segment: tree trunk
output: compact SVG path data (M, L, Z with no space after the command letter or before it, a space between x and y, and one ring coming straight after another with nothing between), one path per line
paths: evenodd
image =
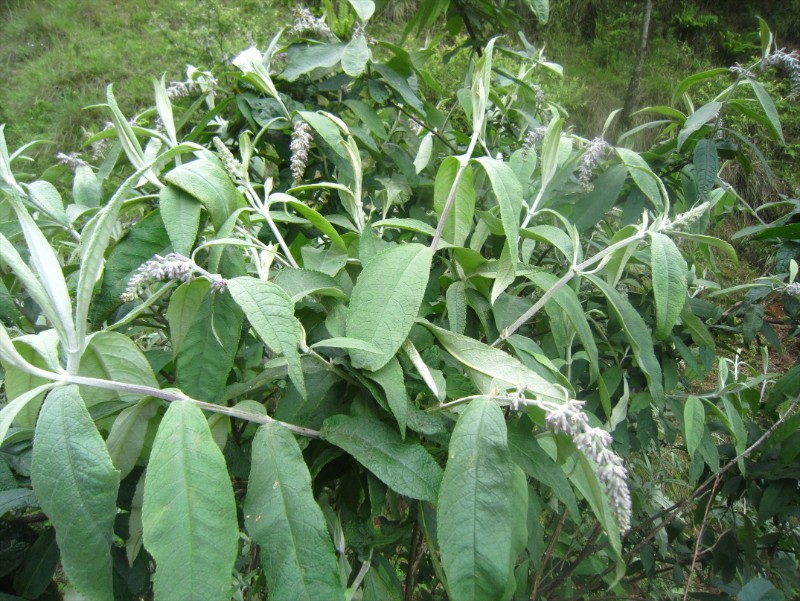
M638 49L630 82L626 94L625 101L620 123L623 130L629 129L631 116L635 109L638 95L638 91L648 43L649 27L653 4L653 0L646 0Z

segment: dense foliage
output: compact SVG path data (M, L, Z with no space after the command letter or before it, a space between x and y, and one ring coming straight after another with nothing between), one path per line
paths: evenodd
M253 47L234 58L229 90L210 73L191 68L184 82L154 81L155 107L130 121L108 87L108 127L92 139L97 166L70 155L38 178L19 175L26 147L10 154L0 134L0 258L6 270L0 284L0 349L7 402L0 411L1 586L19 599L54 598L66 587L92 599L443 599L575 599L603 593L617 598L790 599L798 595L798 367L776 374L764 344L782 345L763 308L781 302L797 334L797 201L785 199L770 208L780 217L770 224L718 176L727 161L750 165L762 156L742 126L754 124L779 144L783 135L774 102L758 79L761 67L798 67L797 55L779 51L762 21L762 52L751 66L706 71L679 82L671 105L642 109L654 119L616 137L613 113L602 138L584 139L568 127L566 114L543 95L538 79L561 70L525 39L496 38L479 45L456 97L447 98L425 64L430 53L372 39L365 29L375 9L370 0L326 4L325 18L298 9L292 29L278 34L264 52ZM720 265L737 260L731 244L706 232L721 215L744 206L761 224L739 234L776 240L780 247L776 275L727 288L717 283ZM440 0L423 4L420 22L454 8ZM631 149L645 132L656 142L643 153ZM548 3L524 2L545 22ZM696 106L692 95L699 85L710 100Z

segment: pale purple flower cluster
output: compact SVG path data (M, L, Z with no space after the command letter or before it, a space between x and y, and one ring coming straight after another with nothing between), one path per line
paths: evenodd
M543 140L547 130L547 127L542 126L527 132L523 141L522 147L523 159L526 160L531 149Z
M88 165L83 159L81 159L79 153L74 153L66 154L62 152L58 152L56 155L56 159L62 164L67 166L73 170L79 168L77 167Z
M789 284L784 288L784 293L790 296L796 297L800 297L800 282L793 282Z
M171 81L166 90L167 95L170 100L174 100L188 96L196 91L196 84L192 81Z
M299 120L294 124L290 147L291 153L291 170L294 182L296 184L302 181L308 160L308 154L311 146L312 136L311 128L305 121Z
M163 257L159 255L141 265L128 282L128 287L120 298L126 302L131 302L141 295L151 283L168 280L186 283L194 279L194 263L188 258L178 253L170 253Z
M605 159L610 147L608 143L601 138L595 138L589 144L581 158L578 173L578 180L585 192L589 192L593 189L592 178L594 169Z
M224 144L220 138L215 136L213 142L218 154L222 160L224 167L233 181L238 184L244 183L243 176L243 168L242 164L233 154L228 147Z
M293 9L292 13L294 17L294 22L288 33L296 36L308 34L318 35L330 37L332 33L324 19L315 17L308 8L303 7Z
M764 59L762 63L762 69L774 67L780 71L788 75L790 83L790 92L789 99L793 101L800 99L800 55L796 49L789 53L782 49L773 52Z
M624 532L630 528L631 510L631 499L627 484L627 472L620 457L610 450L612 439L610 433L600 428L590 427L586 414L582 410L584 402L572 399L555 408L546 408L547 413L545 420L548 427L555 433L563 432L571 437L578 449L597 464L597 476L604 485L610 504L620 528Z
M737 63L730 67L729 66L729 71L735 75L745 77L749 79L755 79L756 77L754 73L749 69Z

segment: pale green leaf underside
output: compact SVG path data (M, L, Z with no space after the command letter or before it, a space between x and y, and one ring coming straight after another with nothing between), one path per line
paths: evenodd
M690 396L687 400L684 409L684 422L685 436L688 454L691 458L699 446L702 439L705 427L705 413L702 401L698 397Z

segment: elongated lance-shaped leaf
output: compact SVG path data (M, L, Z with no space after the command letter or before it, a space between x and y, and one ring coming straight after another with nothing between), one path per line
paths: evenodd
M472 168L466 167L463 172L457 188L451 209L446 219L442 233L443 239L457 246L463 246L472 229L475 203L475 194ZM437 173L434 185L434 209L440 218L460 167L460 161L455 157L448 157L441 164Z
M224 457L214 441L202 411L190 402L172 402L162 421L152 447L145 479L142 515L144 544L157 563L154 584L155 598L173 601L194 601L198 599L226 601L230 599L231 577L238 547L239 533L234 496Z
M18 396L3 406L0 410L0 445L1 445L11 425L16 417L27 405L41 394L50 390L57 385L54 381L32 389Z
M228 280L228 288L233 298L242 309L259 337L272 351L284 355L287 361L290 379L305 399L306 392L298 347L302 337L302 326L294 314L294 302L282 288L276 284L249 277L240 277Z
M492 59L494 45L496 38L492 38L486 46L483 54L477 63L472 83L471 92L473 131L476 132L483 129L485 122L485 117L488 106L491 83Z
M387 485L397 492L411 498L435 502L442 475L442 470L422 445L409 439L403 441L397 431L384 422L365 416L353 417L342 415L336 415L325 420L322 431L322 437L329 442L343 449Z
M353 289L347 313L346 328L347 337L361 339L379 349L379 353L367 353L353 349L350 354L353 366L374 371L384 366L398 350L410 331L419 310L428 281L433 254L428 247L413 243L393 247L379 253L363 269Z
M143 448L150 420L155 416L159 406L159 402L152 398L146 397L131 407L127 408L120 413L115 420L106 442L109 454L115 467L119 470L121 479L125 478L134 468Z
M320 599L340 601L344 598L335 552L322 512L314 499L309 472L294 436L284 427L271 422L259 428L252 445L252 461L247 495L244 506L245 524L248 532L261 549L261 556L271 600L312 601Z
M78 590L90 599L113 599L111 547L114 523L117 511L116 502L120 473L114 468L103 441L88 412L76 386L64 386L50 392L44 402L35 431L31 471L33 488L43 510L54 525L65 573Z
M669 237L659 233L652 233L650 252L652 276L653 293L656 309L656 322L655 337L661 341L669 335L679 316L687 297L686 263L680 251Z
M390 409L398 423L401 435L405 439L406 424L407 425L410 401L406 390L402 367L397 359L394 356L384 367L379 370L370 373L369 377L379 383L386 395L386 399Z
M217 403L224 388L238 348L244 314L227 291L219 294L207 294L202 300L184 337L182 348L177 357L176 364L177 385L192 398Z
M466 601L496 601L510 599L514 587L513 570L516 553L515 513L527 512L527 494L523 506L514 507L514 465L507 443L507 431L502 411L497 403L487 398L472 400L460 417L451 437L447 464L439 493L437 509L438 540L451 598Z
M0 257L23 284L31 297L41 309L47 319L59 333L62 339L66 341L66 333L59 319L53 303L36 275L22 258L17 250L6 237L0 234Z
M591 370L595 377L599 375L599 358L596 343L584 311L574 290L568 286L562 286L553 297L552 302L558 304L572 324L589 357ZM551 288L559 279L554 275L543 271L526 275L534 284L544 292Z
M479 375L491 384L492 380L504 383L510 387L524 388L534 394L552 401L565 401L565 390L524 366L522 362L501 350L490 346L472 338L443 329L426 322L422 322L425 327L430 330L448 353L470 370L470 376ZM475 382L480 389L482 382Z
M687 451L690 457L694 455L700 445L705 429L705 412L702 401L698 398L694 396L690 396L687 400L684 409L684 434L687 447Z
M716 183L719 166L716 143L712 139L705 138L697 142L693 154L693 162L695 173L695 178L699 196L701 201L704 201Z
M491 185L500 208L501 218L503 229L507 239L507 243L512 251L512 255L515 259L518 245L520 212L523 204L522 193L522 187L515 173L507 163L490 157L482 157L474 160L483 167L489 178Z
M23 232L33 266L45 291L53 309L54 326L64 336L63 343L70 353L79 352L80 342L77 337L72 316L72 303L58 257L46 238L20 201L13 196L9 198Z
M652 397L657 403L663 403L664 395L661 366L654 353L652 337L643 319L630 303L622 295L603 280L593 275L584 274L608 299L610 308L614 311L633 350L637 363L644 373L647 380Z
M177 146L176 130L173 116L172 105L168 96L165 84L165 77L163 74L160 80L153 79L155 100L158 114L172 146Z
M690 136L701 128L711 120L716 119L723 106L722 102L711 102L698 109L687 118L678 136L678 151L681 147Z
M122 184L94 220L94 226L87 240L82 240L81 259L81 267L76 296L75 325L78 340L83 344L86 330L86 321L94 288L103 266L105 252L109 244L112 234L117 226L117 219L123 202L140 177L158 161L167 161L180 154L200 149L194 144L182 144L164 153L135 172ZM77 372L78 365L71 365L67 368L73 374Z

